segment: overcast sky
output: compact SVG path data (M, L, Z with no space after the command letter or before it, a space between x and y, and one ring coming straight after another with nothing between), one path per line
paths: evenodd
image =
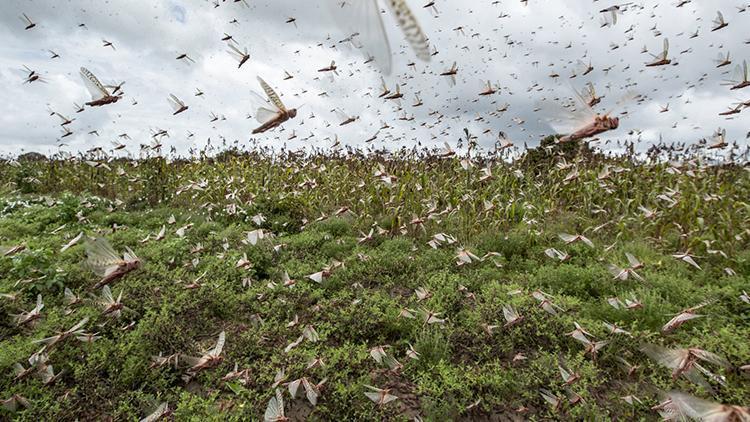
M405 97L399 102L378 98L382 65L364 64L366 51L373 51L372 21L353 13L342 16L337 0L248 0L244 2L195 0L3 0L0 33L0 154L17 154L24 151L55 153L61 141L66 152L84 151L99 145L108 150L120 134L128 133L127 152L138 153L138 145L151 143L151 130L164 129L171 135L163 143L182 152L224 140L247 145L253 138L266 145L328 147L337 135L342 144L359 145L379 133L370 146L441 145L445 140L454 145L467 126L485 147L493 144L501 130L517 145L536 145L540 136L554 132L547 123L551 103L561 103L589 81L604 98L596 111L626 112L619 129L604 136L616 140L641 138L644 144L658 140L693 142L709 136L719 127L726 128L728 140L746 143L750 110L727 117L718 116L733 104L750 100L750 89L731 91L721 82L732 77L735 66L750 56L750 10L744 12L745 0L692 1L678 8L677 0L634 2L613 25L603 27L601 9L618 3L601 0L529 0L527 6L518 0L435 0L436 10L422 7L427 0L407 0L437 53L428 63L418 60L383 1L379 3L393 53L393 72L385 78L390 89L398 82ZM250 90L262 92L255 78L261 75L281 96L288 108L303 105L298 116L278 130L254 136ZM77 112L74 106L91 100L78 71L84 65L106 84L123 84L124 98L118 103ZM645 68L651 56L642 52L644 46L653 54L660 52L664 36L670 39L672 66ZM252 55L240 70L222 38L226 32ZM76 120L68 126L74 134L61 140L60 118L50 115L49 108ZM173 93L190 107L186 112L173 116L167 97ZM578 59L593 65L595 71L571 79ZM615 104L630 89L646 100L619 106ZM25 83L24 65L39 73L47 83ZM361 119L342 128L334 107ZM455 60L458 64L457 84L451 85L449 77L440 76ZM711 32L717 10L721 11L730 26ZM340 74L331 78L317 71L335 60ZM479 97L487 79L500 88L496 95ZM717 69L715 60L719 53L729 53L733 64ZM342 41L355 27L362 49ZM28 31L19 17L24 12L37 25ZM196 61L190 64L175 59L184 52ZM416 92L425 104L414 108ZM211 123L211 113L227 118ZM385 121L392 128L377 133ZM509 107L505 113L495 111L507 103ZM285 69L295 78L283 80ZM103 46L106 39L116 48Z

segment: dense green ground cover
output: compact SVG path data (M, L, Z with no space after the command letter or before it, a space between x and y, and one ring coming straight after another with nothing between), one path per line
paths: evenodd
M0 398L22 395L31 405L14 413L0 409L2 416L22 420L136 420L166 400L179 420L262 419L277 372L283 368L287 382L304 376L314 383L327 379L313 408L301 394L293 400L285 390L286 415L296 420L467 419L657 419L658 391L679 390L721 403L750 404L750 379L738 368L750 363L750 305L739 298L750 286L749 180L746 169L614 163L601 160L530 166L493 163L491 179L482 172L486 162L464 169L458 159L285 158L274 161L256 156L172 164L159 160L109 163L110 170L78 162L42 162L0 166L5 185L0 202L0 247L26 246L23 250L0 257L0 292L15 296L0 298ZM106 237L118 252L130 247L143 261L143 266L110 286L125 306L120 319L103 316L93 286L99 279L87 266L83 241L60 253L62 247L81 232ZM670 372L638 350L646 343L672 348L698 347L724 356L733 367L705 366L725 379L725 386L711 380L712 392ZM92 344L70 339L49 353L49 362L61 376L49 386L36 376L14 381L13 363L23 363L42 346L31 342L70 327L87 315L86 331L100 336ZM213 345L220 331L227 333L222 363L185 382L183 367L150 368L153 355L181 353L196 356ZM659 330L674 314L709 300L698 317L666 335ZM576 323L606 345L593 357L570 335ZM627 252L645 264L637 272L643 279L614 280L608 264L628 268ZM45 303L40 320L19 328L11 315L32 309L39 293ZM366 385L391 389L397 400L380 407L365 397ZM382 346L404 366L392 371L370 357L370 348ZM530 293L542 290L563 310L551 316ZM503 305L513 306L525 320L504 329ZM65 286L85 299L67 315L63 292ZM643 309L616 309L606 300L638 298ZM320 337L284 352L311 325ZM220 380L235 367L249 370L245 382ZM595 244L565 243L559 233L583 234ZM558 367L560 363L581 376L567 387ZM247 233L260 228L269 236L254 245L247 241ZM557 410L542 398L542 388L564 401ZM427 244L439 232L455 237L456 243ZM332 266L330 276L318 284L307 276ZM544 253L550 247L571 255L565 263ZM485 259L457 265L461 250ZM690 251L700 270L671 254ZM437 312L444 323L426 324L423 312ZM603 324L605 320L633 334L611 334ZM629 376L618 357L640 367ZM414 310L415 319L398 317L403 308ZM297 283L283 287L285 272ZM631 405L622 398L631 395L642 400ZM422 301L414 292L419 288L429 293ZM576 393L584 400L578 404L568 402ZM405 356L411 345L419 359Z

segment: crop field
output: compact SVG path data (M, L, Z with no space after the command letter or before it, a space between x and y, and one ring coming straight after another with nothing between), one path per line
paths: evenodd
M750 180L747 169L737 165L708 165L695 158L679 164L539 149L512 163L494 156L406 152L383 155L266 155L262 150L193 160L50 160L0 163L0 246L0 362L3 417L28 420L138 420L155 411L169 411L176 420L257 420L279 411L291 420L655 420L671 411L663 392L677 391L717 403L750 403L750 299L746 291L750 284ZM689 363L678 368L673 361L681 356Z

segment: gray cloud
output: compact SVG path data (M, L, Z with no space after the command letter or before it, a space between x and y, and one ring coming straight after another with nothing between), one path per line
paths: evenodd
M622 111L614 104L628 89L640 93L646 100L628 105L628 115L611 137L624 140L632 130L639 131L645 145L660 138L689 143L707 136L719 126L725 127L730 140L743 140L748 127L747 111L728 119L718 116L731 104L750 99L750 92L731 91L720 83L731 76L732 67L748 57L747 33L750 11L739 12L739 1L692 2L678 9L672 2L649 1L628 9L613 27L601 28L599 10L615 2L529 0L528 7L515 0L461 2L437 0L438 15L415 0L408 1L439 53L427 64L416 59L388 12L384 17L392 45L394 74L386 78L390 88L399 83L404 96L400 103L378 99L380 72L376 66L363 64L363 54L349 44L338 42L348 35L333 17L338 1L305 2L293 0L234 2L191 0L30 1L6 0L0 24L0 80L4 88L0 104L0 153L34 150L47 153L57 151L60 123L46 111L48 107L77 120L69 126L76 133L65 139L67 152L109 145L121 132L130 134L129 151L138 152L138 143L150 143L150 130L159 127L171 133L165 144L183 151L212 139L214 144L222 139L248 144L255 122L250 118L250 90L260 90L254 77L259 74L278 90L288 107L303 106L297 119L285 123L283 130L257 137L261 143L278 146L330 145L336 135L344 144L359 145L376 133L384 120L392 128L380 132L376 146L440 145L444 140L454 144L468 126L483 145L492 145L500 129L518 144L534 145L541 136L552 132L539 105L571 97L572 89L591 81L605 98L598 110ZM75 113L73 102L81 104L89 98L77 71L84 65L106 83L125 82L126 98L116 104ZM649 55L641 52L644 46L657 53L664 37L669 37L676 66L645 68ZM226 32L251 53L251 60L239 70L221 38ZM189 111L173 117L166 99L171 92L189 105ZM577 60L590 61L596 70L584 77L569 78ZM23 84L23 64L41 73L48 83ZM361 117L356 123L339 128L333 108ZM316 71L335 59L341 74L332 80ZM500 86L500 93L488 98L477 96L487 79ZM720 52L730 52L735 63L718 70L712 60ZM459 72L455 87L439 74L457 61ZM717 8L731 25L715 33L710 30ZM24 12L39 24L26 32L17 16ZM185 52L197 61L190 66L174 58ZM507 113L493 113L504 103L510 104ZM412 107L417 92L425 105ZM210 113L227 117L211 124ZM102 46L103 39L114 43L116 50ZM295 77L282 81L284 69ZM62 57L50 60L48 49ZM284 23L290 17L296 17L296 25ZM412 121L398 120L403 115L414 116ZM206 94L202 97L193 96L197 88ZM669 102L670 112L658 113ZM293 130L298 138L287 141ZM442 120L430 111L443 113ZM688 38L698 29L698 38Z

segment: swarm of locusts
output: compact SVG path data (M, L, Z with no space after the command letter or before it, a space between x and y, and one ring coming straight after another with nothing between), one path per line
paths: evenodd
M389 85L384 78L397 68L387 26L397 24L404 54L426 63L439 53L406 0L328 1L347 37L318 43L327 50L352 45L367 56L361 64L338 63L312 68L313 78L299 70L253 78L264 92L240 94L250 102L251 140L193 149L185 156L163 151L170 129L151 128L151 143L132 156L122 132L109 150L97 146L76 156L62 148L52 157L28 155L0 160L0 416L4 420L296 420L661 420L750 421L750 147L729 141L721 127L710 138L685 144L655 143L644 149L639 130L627 141L612 140L629 114L626 103L642 108L657 105L625 74L626 86L605 85L608 96L621 89L616 111L594 111L602 99L591 81L567 100L547 91L534 109L556 132L535 148L519 148L493 121L510 109L492 97L512 94L507 86L482 77L480 98L492 102L494 110L473 120L484 132L454 140L450 126L464 127L466 107L460 106L447 117L432 109L433 126L407 111L431 101L427 92L410 92L409 73ZM352 77L371 62L381 70L378 99L394 103L400 121L440 130L441 149L422 147L421 139L404 146L408 127L385 122L360 148L332 133L333 145L324 150L314 146L323 137L311 132L306 147L292 150L277 139L294 126L315 123L315 110L301 114L300 95L278 81ZM122 81L109 86L80 64L79 76L91 97L75 114L117 111L103 120L124 124L139 101L126 97ZM663 51L637 69L664 77L692 48L670 54L669 40L655 24L649 33L662 39ZM221 41L238 75L257 64L256 45L244 45L224 31ZM615 26L625 12L655 16L657 7L630 3L608 6L595 14L604 29ZM199 105L187 92L165 93L172 119L191 120ZM461 88L472 67L451 59L429 75ZM353 114L331 103L335 128L354 128L376 110ZM599 53L564 65L577 80L594 72ZM24 86L57 85L65 76L48 77L24 65ZM748 7L740 4L727 20L719 11L710 32L738 26ZM723 84L736 93L750 86L745 60ZM522 47L511 35L488 36L487 53ZM61 119L62 138L74 139L75 121L48 106L48 114ZM36 34L48 28L22 13L23 33ZM469 40L485 37L462 22L450 31ZM741 98L719 116L735 119L750 103ZM196 7L252 6L247 0L214 1ZM205 59L182 50L174 57L187 67ZM436 19L446 4L427 0L421 7ZM122 61L112 60L96 74L122 71ZM698 37L698 29L671 37L680 44ZM390 151L372 144L379 136L394 141ZM732 63L729 52L720 52L716 70ZM116 44L103 38L100 45L115 58ZM174 4L183 25L193 12ZM462 39L454 47L469 53L471 44ZM211 111L210 125L228 119ZM428 77L413 61L405 68ZM526 92L545 92L534 80ZM527 120L517 116L510 120L520 128ZM723 43L702 33L712 47ZM691 0L662 7L683 8ZM278 43L280 56L291 43ZM297 17L283 17L297 29ZM197 88L194 98L212 94ZM687 90L697 86L685 75ZM623 32L632 41L634 26Z
M186 160L175 157L97 161L92 158L2 163L0 175L9 182L3 190L2 267L2 306L7 315L1 344L8 374L2 383L5 407L23 415L85 415L83 403L96 398L102 385L115 383L115 399L91 408L97 418L135 414L148 420L201 411L271 420L322 418L338 415L419 420L434 416L430 401L439 396L423 378L434 379L438 367L463 368L466 393L455 392L444 410L457 417L481 420L499 412L514 420L532 417L581 418L597 416L746 421L750 354L746 341L750 299L747 286L750 234L750 177L737 150L737 163L718 163L701 148L662 147L644 155L609 156L584 147L554 143L513 158L507 149L481 153L476 149L407 150L367 155L360 151L311 153L266 150L226 151L211 158ZM349 331L348 308L370 327ZM396 241L409 246L387 260L383 249ZM129 382L111 370L126 364ZM435 358L439 343L446 342L450 350ZM126 396L138 387L149 399ZM485 379L487 371L507 381Z

